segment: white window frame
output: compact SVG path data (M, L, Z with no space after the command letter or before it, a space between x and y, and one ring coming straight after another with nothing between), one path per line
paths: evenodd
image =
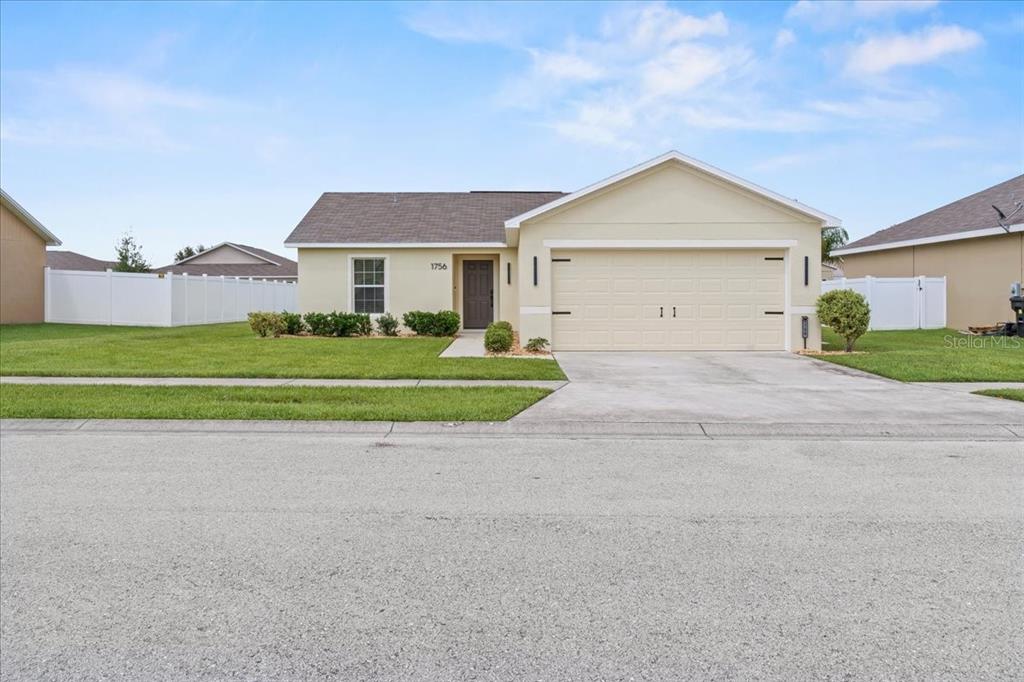
M376 259L384 261L384 314L390 311L390 269L389 256L382 254L349 254L348 259L348 310L354 313L354 293L355 289L354 276L354 260L361 260ZM370 313L372 318L379 317L382 313Z

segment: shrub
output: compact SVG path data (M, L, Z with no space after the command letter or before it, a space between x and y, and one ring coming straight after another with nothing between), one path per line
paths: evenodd
M403 324L410 330L417 334L423 335L427 335L432 328L435 315L436 314L422 311L408 311L403 316Z
M253 312L248 314L248 319L251 329L261 337L271 336L276 337L280 336L286 329L285 323L281 314L270 312Z
M502 320L492 322L490 326L506 329L511 333L514 331L512 326L510 322Z
M432 331L432 335L437 336L454 336L458 331L460 327L461 319L457 312L449 310L443 310L436 313Z
M303 331L304 327L301 315L295 313L283 312L281 315L285 328L285 333L292 335L296 335Z
M484 340L484 345L486 350L493 353L503 353L511 350L513 342L513 333L508 323L495 322L490 324L485 331Z
M377 326L379 333L385 336L397 336L398 332L398 321L394 316L389 313L384 313L377 318Z
M460 316L454 311L444 310L435 313L420 311L409 311L403 315L403 322L406 327L418 335L443 336L451 336L457 333L460 326Z
M539 352L544 351L547 346L549 346L549 341L542 337L535 337L530 339L525 346L525 350L532 352Z
M369 314L355 314L356 330L359 336L370 336L372 332L372 322Z
M357 314L334 311L328 314L328 324L332 336L343 337L351 336L359 334L362 324L361 315Z
M303 318L311 333L318 336L325 336L344 337L358 335L369 335L372 331L372 324L370 316L366 314L349 313L334 311L330 313L307 313Z
M304 315L304 321L306 326L312 334L319 336L333 336L329 315L324 313L311 312Z
M845 351L852 352L855 340L867 331L870 320L870 308L866 300L861 294L849 289L835 289L820 296L817 302L817 314L820 322L833 330L836 334L845 339L846 344Z

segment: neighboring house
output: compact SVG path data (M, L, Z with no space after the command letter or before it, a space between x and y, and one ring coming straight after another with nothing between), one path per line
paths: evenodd
M828 263L821 263L821 277L823 281L837 278L841 278L845 276L842 268Z
M105 261L89 257L73 251L55 250L47 250L46 255L46 267L55 270L96 271L104 271L108 269L112 269L117 265L117 261Z
M259 248L230 242L223 242L191 257L178 261L174 264L154 269L153 272L171 272L179 274L237 277L287 281L295 281L297 277L297 262Z
M841 224L838 219L673 151L575 192L324 193L285 241L299 251L299 307L303 312L341 310L371 313L456 309L467 329L482 328L495 319L509 320L524 341L539 336L550 340L555 350L781 350L801 347L801 316L810 317L808 348L821 347L813 306L820 292L820 235L823 227Z
M1024 201L1024 174L1012 179L851 243L833 253L843 259L842 267L847 277L879 276L884 277L945 276L947 280L947 325L959 329L974 326L989 325L1010 320L1013 314L1008 303L1010 287L1015 282L1024 280L1024 214L1019 213L1011 219L1008 229L1000 226L994 204L1009 216L1016 201Z
M44 320L44 271L46 263L46 245L58 246L62 242L5 192L0 188L0 324L15 323L38 323Z

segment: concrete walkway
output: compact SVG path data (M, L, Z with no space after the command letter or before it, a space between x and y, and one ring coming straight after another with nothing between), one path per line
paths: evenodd
M463 357L486 357L486 353L484 345L484 330L466 330L461 332L445 350L438 356L444 358Z
M291 386L296 387L394 387L463 386L532 387L556 390L568 383L564 381L523 380L391 379L294 379L254 378L204 378L182 377L153 378L141 377L56 377L2 376L0 384L61 385L120 385L143 386L216 386L261 387Z

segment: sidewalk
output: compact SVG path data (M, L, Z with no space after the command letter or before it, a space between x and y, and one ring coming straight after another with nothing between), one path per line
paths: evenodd
M297 387L386 387L487 386L544 388L556 390L566 385L568 381L522 380L471 380L419 379L288 379L260 378L202 378L180 377L155 378L139 377L57 377L1 376L0 384L61 385L119 385L142 386L217 386L262 387L290 386Z

